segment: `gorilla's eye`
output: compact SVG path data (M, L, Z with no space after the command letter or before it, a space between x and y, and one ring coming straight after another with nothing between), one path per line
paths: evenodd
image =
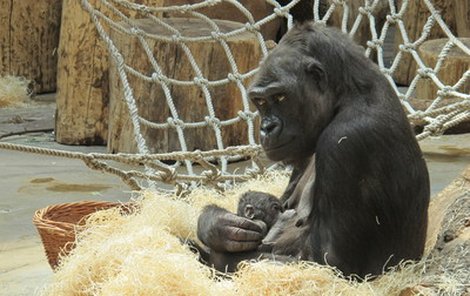
M280 95L276 95L275 98L276 101L281 102L285 100L286 98L287 97L283 94L278 94Z
M253 98L253 100L256 104L260 106L265 105L267 101L265 100L267 99L261 98Z
M282 208L280 204L275 203L275 204L272 205L272 209L275 211L280 212L282 212Z

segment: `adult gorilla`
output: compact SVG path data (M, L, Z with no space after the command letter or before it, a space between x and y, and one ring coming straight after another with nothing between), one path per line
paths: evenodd
M259 110L261 117L261 144L271 160L289 162L294 168L287 190L281 198L286 208L297 210L296 220L285 225L285 231L276 239L271 253L260 253L257 249L262 239L262 230L258 224L213 205L207 206L199 218L198 238L211 249L214 260L209 259L209 264L215 264L218 269L232 268L242 259L276 256L280 261L292 258L313 261L338 267L345 275L355 274L363 277L368 274L379 275L386 267L394 265L404 259L419 259L423 253L427 224L427 211L429 200L429 177L424 159L396 94L376 65L364 56L363 50L338 30L307 22L290 30L264 61L254 82L249 91L250 98Z

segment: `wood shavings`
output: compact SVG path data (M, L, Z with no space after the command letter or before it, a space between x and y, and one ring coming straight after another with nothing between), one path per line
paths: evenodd
M0 108L10 107L14 107L23 106L31 96L31 92L29 86L30 81L22 77L8 76L0 77Z
M428 269L437 260L431 256L416 263L405 263L372 281L360 282L340 277L335 269L309 262L282 264L270 261L254 262L243 262L238 273L224 277L217 277L215 271L199 262L197 257L186 245L182 244L180 238L196 239L196 228L197 218L202 208L209 203L215 203L230 210L235 210L240 195L248 190L264 191L279 196L283 191L288 181L288 176L273 174L255 179L223 194L209 189L196 189L183 199L172 196L162 196L150 191L145 191L138 202L141 210L129 216L122 216L117 208L98 212L88 220L85 230L79 233L77 240L77 246L68 257L64 258L52 282L43 289L42 295L222 295L226 296L263 295L410 295L424 287L440 293L456 291L461 291L462 274L441 272L429 274Z

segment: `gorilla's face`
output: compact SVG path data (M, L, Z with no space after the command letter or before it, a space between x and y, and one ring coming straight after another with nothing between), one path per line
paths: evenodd
M270 194L259 192L253 191L249 191L244 194L240 200L238 207L237 214L253 220L260 220L264 221L268 229L272 227L278 218L279 214L283 212L283 208L278 198Z
M285 44L281 43L269 54L261 66L257 76L249 89L249 97L259 111L261 117L260 136L261 143L268 157L276 161L292 161L311 156L315 151L315 145L320 134L330 120L332 107L327 95L322 89L321 84L324 83L325 73L320 63L313 58L303 54L291 44Z

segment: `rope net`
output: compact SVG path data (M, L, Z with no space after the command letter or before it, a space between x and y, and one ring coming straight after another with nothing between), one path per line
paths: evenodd
M212 0L193 3L194 1L174 1L170 3L192 3L164 6L162 0L145 0L146 5L124 0L81 0L82 6L90 15L101 38L108 48L113 69L117 73L119 93L110 98L124 103L138 154L82 154L0 144L2 148L25 150L29 152L80 158L90 167L118 175L135 190L143 186L141 181L161 181L173 184L219 184L228 181L247 179L265 170L259 159L261 149L257 142L258 115L254 107L250 105L246 90L251 78L255 75L260 60L267 55L274 35L269 33L269 28L275 27L280 31L290 28L295 22L294 12L303 4L310 3L310 8L303 12L315 21L338 26L354 39L366 29L368 37L360 43L366 48L365 55L375 60L400 99L412 125L424 126L417 136L418 140L441 134L446 130L470 119L469 68L456 83L449 85L441 80L439 74L447 69L442 68L451 52L457 50L470 58L470 47L455 36L431 0L365 0L360 2L351 0L280 1L283 5L274 0L258 1ZM446 40L434 65L427 65L418 49L437 29ZM198 45L208 43L225 58L223 70L215 78L207 62L201 62L196 50ZM419 2L429 14L419 33L412 37L407 31L404 16L409 8ZM437 90L433 99L424 108L417 103L416 90L419 83L424 80L431 81ZM249 48L257 59L242 66L234 44L243 38L256 45ZM397 85L395 75L404 64L412 66L414 70L405 88ZM244 172L236 171L229 172L228 162L240 159L250 159L251 163ZM145 170L121 170L110 165L108 161L145 166ZM237 24L216 20L217 14L225 11L238 15ZM165 52L165 45L173 46L179 57L163 57L158 53ZM197 147L196 141L212 141L208 147ZM399 47L390 49L390 43L401 37ZM194 163L200 164L203 169L196 173ZM160 116L153 116L149 109L160 111ZM160 147L158 141L169 141L173 142ZM252 9L263 5L262 14ZM181 68L189 69L181 76ZM143 92L142 84L149 85ZM230 92L219 90L230 87ZM184 20L175 23L176 17ZM191 116L195 111L199 117ZM136 59L137 55L145 59ZM188 91L191 87L197 91Z

